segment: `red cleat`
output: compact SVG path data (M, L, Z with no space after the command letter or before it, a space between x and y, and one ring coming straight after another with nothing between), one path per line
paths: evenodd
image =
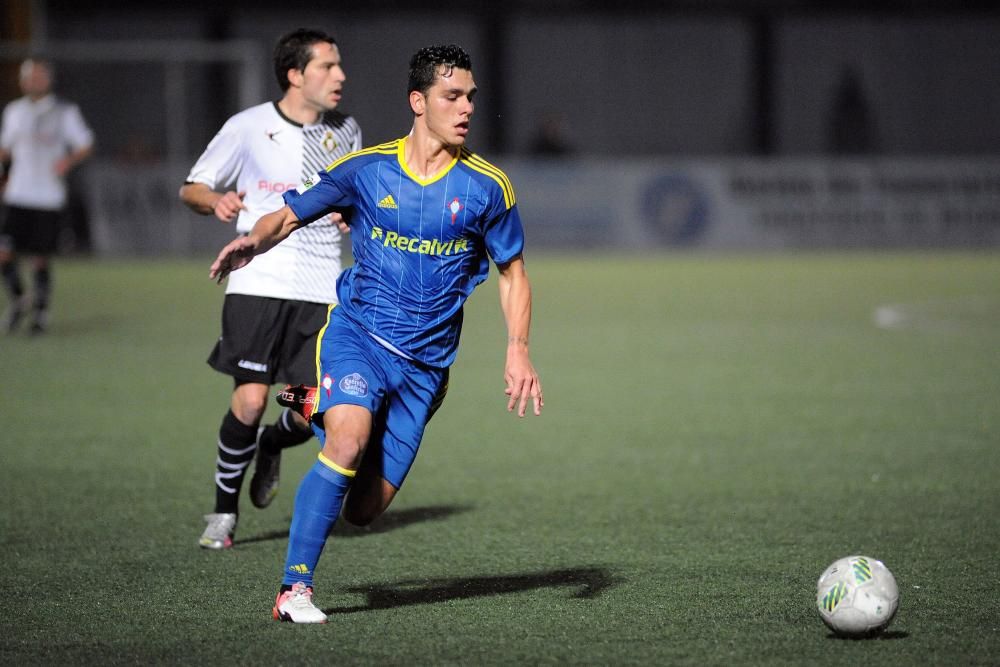
M308 422L315 410L317 402L317 387L301 384L299 385L288 385L275 396L278 403L283 406L291 409L300 415Z

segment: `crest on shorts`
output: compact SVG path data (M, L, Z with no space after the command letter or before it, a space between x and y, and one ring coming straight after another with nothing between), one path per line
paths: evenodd
M368 395L368 383L359 373L353 373L341 379L339 383L339 388L344 394L360 397L364 397Z

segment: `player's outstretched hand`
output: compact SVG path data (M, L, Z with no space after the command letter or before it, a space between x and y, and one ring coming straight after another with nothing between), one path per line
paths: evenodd
M538 375L526 354L512 357L508 354L508 361L505 370L506 394L508 398L507 411L512 412L516 407L519 418L525 416L529 398L533 404L533 412L536 416L540 415L544 404L541 384Z
M210 268L209 277L220 283L231 272L247 265L255 255L256 245L249 237L242 236L235 239L224 247L220 252Z

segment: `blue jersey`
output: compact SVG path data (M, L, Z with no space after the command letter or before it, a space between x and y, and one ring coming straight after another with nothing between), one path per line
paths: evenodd
M341 274L337 287L340 306L351 320L399 352L429 366L448 367L455 359L462 324L464 303L475 287L487 278L490 259L500 266L520 256L523 248L523 231L511 185L504 172L464 148L448 167L429 179L420 179L404 164L404 138L349 154L283 198L300 220L307 223L335 210L342 212L350 227L355 265Z

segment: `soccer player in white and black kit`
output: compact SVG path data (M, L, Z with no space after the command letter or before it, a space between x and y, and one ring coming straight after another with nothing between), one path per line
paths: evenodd
M222 333L207 363L235 379L230 407L220 427L215 477L216 503L198 544L207 549L231 548L238 516L238 500L246 470L256 453L257 462L250 486L250 499L256 507L267 507L277 490L281 449L308 441L313 432L299 415L286 408L274 424L259 428L269 397L271 384L316 384L316 335L325 323L329 305L337 302L335 280L341 269L340 217L335 214L302 230L248 271L235 273L228 281L222 316ZM283 205L282 194L340 157L361 148L361 131L355 119L338 111L345 77L335 39L320 31L300 29L280 37L274 52L275 73L284 94L280 100L252 107L230 117L196 162L180 192L181 200L196 212L227 222L236 221L236 232L245 235L260 216Z
M10 163L10 174L3 194L4 208L0 224L0 272L10 300L1 325L7 333L13 332L30 308L32 315L31 334L41 333L47 328L51 290L51 256L56 252L62 212L67 200L66 174L92 153L93 135L76 104L57 97L51 91L53 73L51 64L42 59L32 58L24 61L20 68L19 82L24 96L4 107L0 129L0 160ZM33 255L33 298L29 301L18 270L17 259L20 254Z

